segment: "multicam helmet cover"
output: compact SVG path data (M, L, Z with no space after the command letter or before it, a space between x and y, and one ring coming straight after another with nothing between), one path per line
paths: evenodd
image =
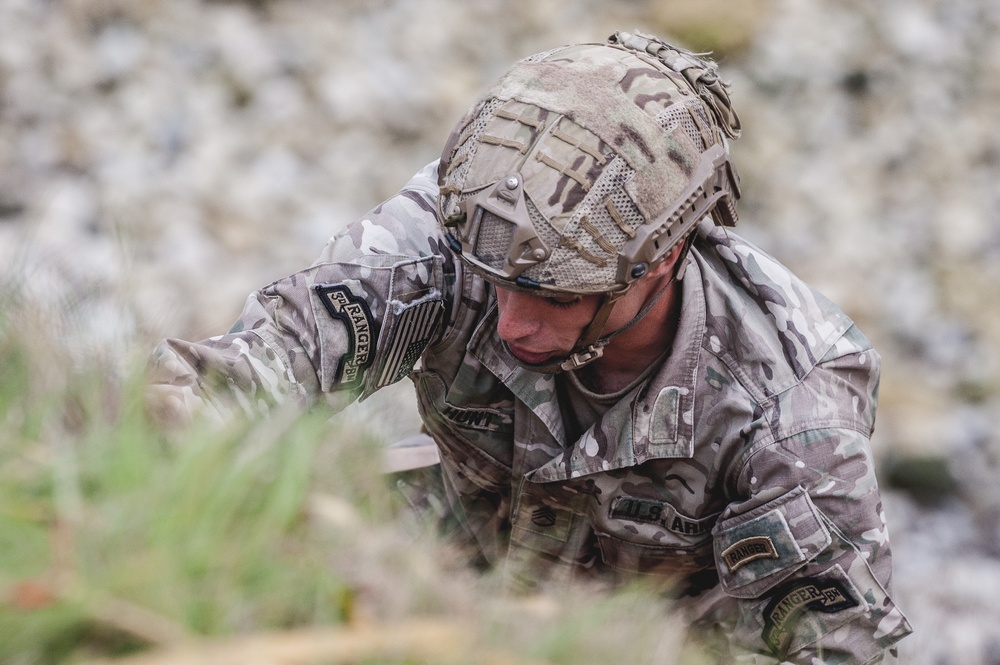
M736 221L735 199L739 197L738 178L729 157L726 139L739 136L739 122L712 62L648 36L618 32L607 43L566 46L520 60L487 91L456 126L444 150L439 169L439 214L453 248L469 266L497 284L539 293L620 293L669 254L709 212L718 224L733 225Z

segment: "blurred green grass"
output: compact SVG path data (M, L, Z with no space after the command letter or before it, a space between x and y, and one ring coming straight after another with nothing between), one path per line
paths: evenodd
M340 622L345 619L345 582L330 570L325 554L330 538L310 524L303 509L308 493L316 487L315 449L332 435L327 419L311 414L280 427L273 423L187 432L183 441L171 440L147 423L140 404L141 387L136 382L124 387L111 417L103 378L93 373L72 378L63 393L32 401L24 349L6 338L0 352L3 374L0 402L0 588L9 590L0 611L0 662L61 662L88 651L116 653L190 634L210 635L289 626ZM125 616L118 626L108 609L131 605L156 618L145 628L130 628Z
M446 545L428 536L402 509L379 468L381 442L360 423L333 418L325 412L275 414L265 421L194 427L179 434L160 431L149 422L142 407L143 376L137 367L120 376L96 359L82 368L58 352L58 339L42 338L3 307L0 324L0 664L92 663L178 652L181 664L207 639L240 641L265 635L294 635L288 630L352 630L373 626L386 628L372 648L353 659L316 658L290 662L361 662L373 665L404 662L605 663L676 662L677 632L667 618L665 603L653 590L636 587L609 594L581 588L538 598L514 598L499 592L496 580L471 573ZM438 645L422 651L385 651L384 637L425 620L442 621L462 645ZM709 662L685 656L684 663Z

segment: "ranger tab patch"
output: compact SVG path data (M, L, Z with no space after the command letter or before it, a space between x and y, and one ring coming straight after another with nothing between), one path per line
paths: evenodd
M730 572L734 572L746 564L759 559L778 559L779 555L771 538L767 536L751 536L738 541L724 550L721 555Z
M810 577L797 580L778 589L764 610L765 625L762 636L776 654L784 650L790 641L794 627L801 615L807 610L825 613L834 613L860 605L858 601L844 583L838 580Z
M363 370L371 364L374 358L374 349L376 337L372 314L366 301L352 293L348 287L343 285L333 285L329 286L317 285L315 289L329 314L345 324L348 335L348 351L341 359L338 365L336 379L337 387L344 389L353 389L359 386L363 377Z

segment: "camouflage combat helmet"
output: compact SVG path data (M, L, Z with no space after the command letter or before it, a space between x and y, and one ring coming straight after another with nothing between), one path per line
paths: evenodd
M699 220L709 213L721 225L735 225L739 186L726 141L739 135L739 122L713 63L649 36L618 32L605 43L566 46L520 60L487 91L456 126L445 147L439 167L439 215L452 248L469 267L498 285L542 295L601 293L606 297L584 346L595 342L615 300L689 236Z

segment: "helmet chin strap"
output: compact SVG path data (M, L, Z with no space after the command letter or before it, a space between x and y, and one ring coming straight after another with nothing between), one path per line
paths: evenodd
M649 312L666 292L671 285L683 276L683 267L673 274L667 281L643 307L630 322L606 336L600 337L601 333L618 300L624 292L620 292L616 294L607 294L593 319L576 344L576 348L559 366L562 371L575 371L595 361L603 356L603 348L615 337L627 331L640 322Z
M573 351L559 365L560 371L573 371L581 368L597 360L603 356L603 349L613 336L623 331L644 316L659 297L658 293L636 318L621 330L602 338L600 336L618 301L626 291L617 292L604 294L600 305L595 315L577 341Z
M604 294L596 313L576 343L572 352L565 358L537 365L517 361L521 366L536 372L552 374L564 371L575 371L603 357L603 349L613 338L627 331L643 319L667 291L670 286L683 278L686 266L686 250L682 254L679 267L659 290L643 307L629 323L605 336L600 336L618 301L628 290L623 290ZM502 342L508 353L517 360L505 342Z

